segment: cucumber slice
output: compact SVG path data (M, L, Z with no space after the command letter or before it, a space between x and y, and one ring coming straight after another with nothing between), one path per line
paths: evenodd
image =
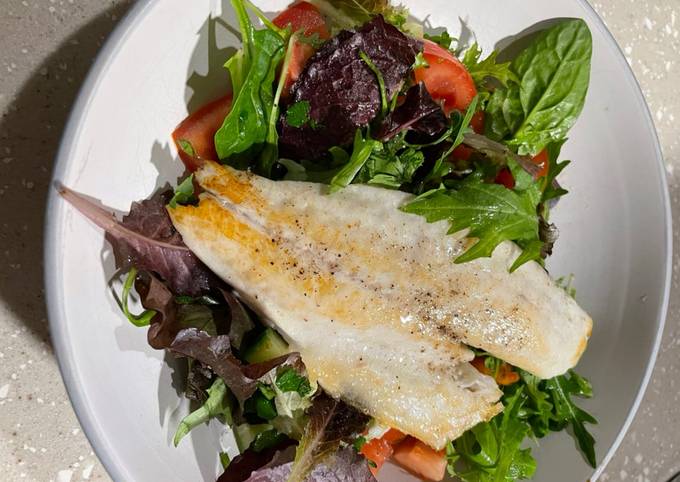
M246 350L244 354L244 359L249 363L261 363L281 356L289 353L288 345L278 333L271 328L267 328L258 338L253 345Z

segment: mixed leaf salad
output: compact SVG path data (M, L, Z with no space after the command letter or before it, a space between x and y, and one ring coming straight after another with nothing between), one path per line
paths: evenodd
M478 424L440 452L393 428L381 426L364 413L326 394L322 387L308 378L304 362L275 331L264 324L226 283L219 279L186 247L165 210L198 201L192 172L209 159L270 178L325 183L333 193L357 182L417 195L402 210L425 217L428 222L449 221L451 234L465 230L475 241L454 263L464 263L490 255L501 242L512 241L523 249L510 270L532 261L543 263L557 239L557 229L550 221L550 209L565 192L556 180L569 161L559 161L561 148L584 105L590 74L591 38L587 25L579 19L559 20L534 36L523 51L483 53L478 44L463 46L445 30L426 34L405 8L390 5L387 0L315 0L297 2L271 20L247 0L232 0L244 46L224 64L231 75L232 91L189 116L172 134L188 173L176 189L164 188L147 200L135 203L122 221L67 191L65 196L106 231L125 279L120 299L123 312L132 324L148 328L148 343L155 349L167 350L188 366L185 393L196 409L180 423L173 441L177 446L192 429L216 418L233 430L240 454L219 454L225 469L218 481L369 481L389 458L424 480L441 480L447 473L469 482L531 479L537 466L530 447L552 432L569 430L589 465L596 466L595 442L587 427L597 421L577 405L577 399L592 396L590 383L573 371L545 381L476 349L473 366L494 378L503 390L504 411L487 422ZM127 304L135 288L145 312L134 314Z

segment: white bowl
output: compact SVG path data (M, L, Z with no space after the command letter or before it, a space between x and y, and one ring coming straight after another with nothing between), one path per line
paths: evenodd
M596 477L613 454L637 408L651 372L665 318L671 271L670 211L659 147L649 112L629 67L604 25L584 0L484 0L407 0L414 16L458 33L461 17L474 32L485 51L543 20L559 17L584 17L593 32L594 48L591 86L585 109L562 154L573 162L561 179L570 192L553 214L562 234L549 267L554 276L575 273L578 300L596 320L592 339L579 369L595 386L595 398L582 404L601 422L593 428L600 468L594 473L578 453L573 440L564 433L544 439L534 451L539 463L535 481L565 482ZM213 481L218 473L218 426L197 428L176 450L170 441L177 423L188 408L175 391L163 353L149 348L144 330L134 328L122 316L107 285L114 267L103 234L52 193L48 208L46 263L47 295L52 333L66 385L84 430L111 476L118 481ZM55 179L120 211L127 210L131 201L147 197L157 185L174 180L183 171L169 136L175 126L187 114L187 101L192 108L228 89L228 75L221 67L230 48L239 45L239 39L219 22L208 22L211 12L236 26L229 2L213 0L140 0L108 41L81 92L65 135L55 171ZM280 10L286 1L258 1L265 10ZM390 472L382 479L404 481L410 478Z

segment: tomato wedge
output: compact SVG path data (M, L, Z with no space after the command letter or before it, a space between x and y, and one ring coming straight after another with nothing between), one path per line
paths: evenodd
M293 32L301 31L304 35L308 36L316 34L321 40L327 40L330 36L326 22L323 16L317 7L308 2L302 1L290 6L276 17L272 22L280 28L290 27ZM314 47L308 43L296 41L291 47L292 51L287 76L284 94L286 96L292 85L299 77L307 62L315 52Z
M392 456L393 448L389 442L383 438L377 438L369 441L364 444L361 449L360 452L365 458L371 462L369 468L373 475L376 476L386 461Z
M447 463L444 451L437 451L420 441L412 437L407 437L406 440L397 445L394 449L393 460L402 467L416 476L424 480L433 481L441 481L445 475Z
M537 178L543 177L548 175L549 169L549 161L548 152L546 148L538 154L532 158L532 162L540 167L540 169L535 176Z
M453 110L465 111L477 94L476 88L473 79L463 64L448 51L431 41L424 39L424 50L423 55L429 66L416 69L414 73L417 82L424 82L427 89L434 99L442 101L444 109L447 114Z
M375 477L384 464L392 455L394 450L394 446L403 441L407 436L397 429L391 428L380 438L373 439L365 443L359 452L368 460L373 464L369 467Z
M189 171L193 172L201 166L205 160L218 160L214 144L214 135L221 126L231 107L232 101L232 96L228 95L207 104L194 113L188 116L172 133L172 137L178 149L180 157Z

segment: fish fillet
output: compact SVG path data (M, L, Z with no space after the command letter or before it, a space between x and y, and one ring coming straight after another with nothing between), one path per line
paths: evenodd
M222 278L236 288L252 307L273 323L296 350L300 351L310 373L329 393L342 398L382 421L439 448L478 422L488 419L500 411L499 391L492 379L478 373L469 363L474 354L462 343L486 350L496 356L547 379L575 365L590 335L591 320L578 306L537 264L527 264L511 275L507 270L521 250L511 243L501 244L492 257L460 265L451 262L472 242L463 236L447 236L447 223L427 224L422 217L404 213L397 209L412 197L408 194L365 186L353 186L329 196L324 185L298 182L275 182L210 162L195 174L205 191L198 206L169 209L173 221L189 248Z

